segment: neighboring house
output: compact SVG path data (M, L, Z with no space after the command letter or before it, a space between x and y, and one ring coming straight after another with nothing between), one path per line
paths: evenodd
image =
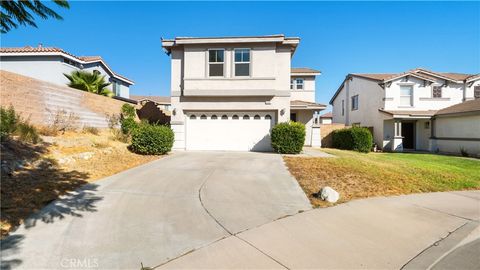
M37 47L32 47L0 48L0 69L60 85L66 85L70 81L62 74L69 74L73 71L78 70L83 70L91 72L96 70L106 77L106 80L112 84L108 87L115 95L124 98L129 98L129 88L134 82L112 71L110 67L106 64L100 56L76 56L58 48L48 47L43 47L40 45Z
M319 118L320 120L320 124L332 124L333 122L333 114L331 112L327 112L329 113L326 113L322 115L321 114Z
M291 69L291 59L299 43L299 38L280 35L266 36L234 37L208 37L202 38L180 37L162 40L162 46L171 57L171 91L172 111L171 126L175 133L174 149L209 150L271 151L270 134L271 128L277 123L292 120L305 123L307 127L306 145L319 144L320 137L311 134L319 133L313 122L314 111L324 110L325 105L315 103L315 76L321 74L317 71L305 68Z
M396 74L348 74L330 101L333 108L333 122L356 126L361 126L373 128L374 141L381 149L399 151L404 149L421 150L433 150L430 145L431 129L431 120L437 111L450 106L480 97L480 75L449 73L440 73L418 68L407 72ZM479 124L472 121L472 125Z
M171 98L168 96L149 96L131 95L130 98L136 101L142 105L146 104L148 102L153 102L158 108L167 112L171 112Z
M435 152L439 152L454 153L458 154L464 151L471 155L480 156L480 98L467 101L437 111L431 120L431 150Z
M158 96L140 96L132 95L131 99L135 100L139 106L137 106L137 114L139 118L143 120L147 120L151 123L162 124L166 124L170 123L171 117L171 104L170 97Z

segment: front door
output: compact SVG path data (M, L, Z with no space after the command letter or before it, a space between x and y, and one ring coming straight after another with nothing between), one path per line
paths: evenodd
M402 139L404 149L415 149L415 143L414 136L415 132L414 127L414 123L412 122L402 122L401 126L403 141Z
M297 114L295 113L291 113L290 116L290 120L294 122L297 122Z

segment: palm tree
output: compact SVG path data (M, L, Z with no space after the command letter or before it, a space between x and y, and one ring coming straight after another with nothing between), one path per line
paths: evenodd
M102 76L99 71L95 70L91 73L86 71L73 71L70 75L64 74L71 82L67 85L73 88L110 97L113 96L113 92L106 88L108 86L112 83L105 82L105 75Z
M12 28L16 28L20 25L29 25L38 28L34 20L34 15L38 16L43 19L51 17L58 20L62 20L62 17L52 9L46 6L42 1L38 0L0 0L0 33L8 33ZM52 0L55 4L63 8L70 8L69 3L65 0Z

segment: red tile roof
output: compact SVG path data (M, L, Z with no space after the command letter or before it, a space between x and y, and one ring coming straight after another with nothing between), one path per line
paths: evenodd
M80 61L88 63L101 62L109 69L111 70L105 62L100 56L77 56L67 52L60 48L54 47L46 47L40 46L36 47L27 46L23 47L10 47L0 48L0 53L60 53L65 54ZM123 76L111 71L113 76L118 77L129 82L133 84L133 81Z
M328 112L319 116L321 117L319 118L333 118L333 116L332 112Z

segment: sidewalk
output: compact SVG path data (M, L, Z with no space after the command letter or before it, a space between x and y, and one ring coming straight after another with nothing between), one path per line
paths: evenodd
M412 266L414 261L430 266L449 253L453 256L452 248L458 246L466 237L478 239L478 230L480 215L480 191L467 191L463 192L429 193L385 198L374 198L349 202L335 207L311 210L263 225L226 238L172 260L161 267L165 269L180 268L222 268L227 269L252 268L259 269L286 268L290 269L311 268L356 268L399 269L405 266ZM472 256L479 257L478 250L472 253L458 252L462 256L468 256L472 262ZM429 251L444 241L449 241L442 250ZM457 230L462 233L456 235Z

